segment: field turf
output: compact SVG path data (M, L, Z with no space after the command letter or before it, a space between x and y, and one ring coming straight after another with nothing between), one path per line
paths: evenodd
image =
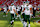
M11 25L10 26L10 21L11 17L10 19L10 14L9 12L7 17L3 17L3 12L0 12L0 27L10 27ZM40 18L35 18L33 19L32 17L31 21L30 25L31 23L31 27L40 27L40 24L39 24L35 22L34 21L34 25L32 21L32 20L36 20L40 19ZM14 27L23 27L23 23L22 25L21 21L15 21L14 24L14 26L12 25Z

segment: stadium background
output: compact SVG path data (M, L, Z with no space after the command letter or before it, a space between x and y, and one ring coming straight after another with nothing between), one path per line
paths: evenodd
M3 10L3 6L7 4L9 6L12 2L13 4L13 1L15 6L20 5L24 4L23 3L23 1L28 1L26 0L0 0L0 10ZM1 17L3 16L3 12L0 11L0 27L9 27L10 25L10 21L11 17L10 19L10 14L9 12L7 17ZM40 17L35 17L37 18L31 18L31 27L40 27L40 24L38 23L36 23L36 21L40 19ZM15 19L14 27L23 27L23 25L19 19L17 19L16 21ZM29 4L36 5L38 5L36 6L40 5L40 0L27 0L31 3ZM40 9L40 8L37 8L38 12ZM35 22L33 25L33 20L35 20ZM38 15L40 15L40 13L35 14Z
M3 7L6 3L8 6L12 4L13 2L15 6L20 5L24 4L23 3L23 1L28 1L26 0L0 0L0 8L3 8ZM30 4L38 6L39 5L40 6L40 1L40 0L27 0L31 3ZM40 8L40 7L38 8L37 9L39 12ZM2 10L3 10L4 9L2 9Z

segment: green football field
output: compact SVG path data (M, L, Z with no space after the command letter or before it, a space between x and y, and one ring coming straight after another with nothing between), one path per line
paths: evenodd
M3 12L0 12L0 27L10 27L11 26L12 27L12 26L15 27L23 27L23 23L22 25L21 21L16 21L15 19L14 26L12 25L13 26L10 25L10 21L11 17L10 19L10 14L9 12L7 17L3 17ZM34 21L34 25L32 21L35 20L36 20L40 19L40 18L37 18L33 19L32 17L31 21L30 25L31 23L31 27L40 27L40 24L35 22ZM19 19L18 18L18 20L19 20Z

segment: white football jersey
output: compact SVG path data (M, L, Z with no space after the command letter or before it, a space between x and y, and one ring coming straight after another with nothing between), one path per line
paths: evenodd
M7 10L7 8L6 7L3 8L4 10L5 13Z
M29 6L25 5L25 12L24 10L25 15L30 15L30 8L32 8L32 5L27 5Z
M12 10L15 9L16 11L16 7L14 6L9 6L10 13L12 14L16 13Z

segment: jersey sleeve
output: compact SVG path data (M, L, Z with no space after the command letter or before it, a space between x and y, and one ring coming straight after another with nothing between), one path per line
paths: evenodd
M32 10L33 6L32 8L32 5L29 5L30 10Z
M9 10L12 11L12 6L9 6Z
M11 5L10 7L9 5L9 11L10 9Z

